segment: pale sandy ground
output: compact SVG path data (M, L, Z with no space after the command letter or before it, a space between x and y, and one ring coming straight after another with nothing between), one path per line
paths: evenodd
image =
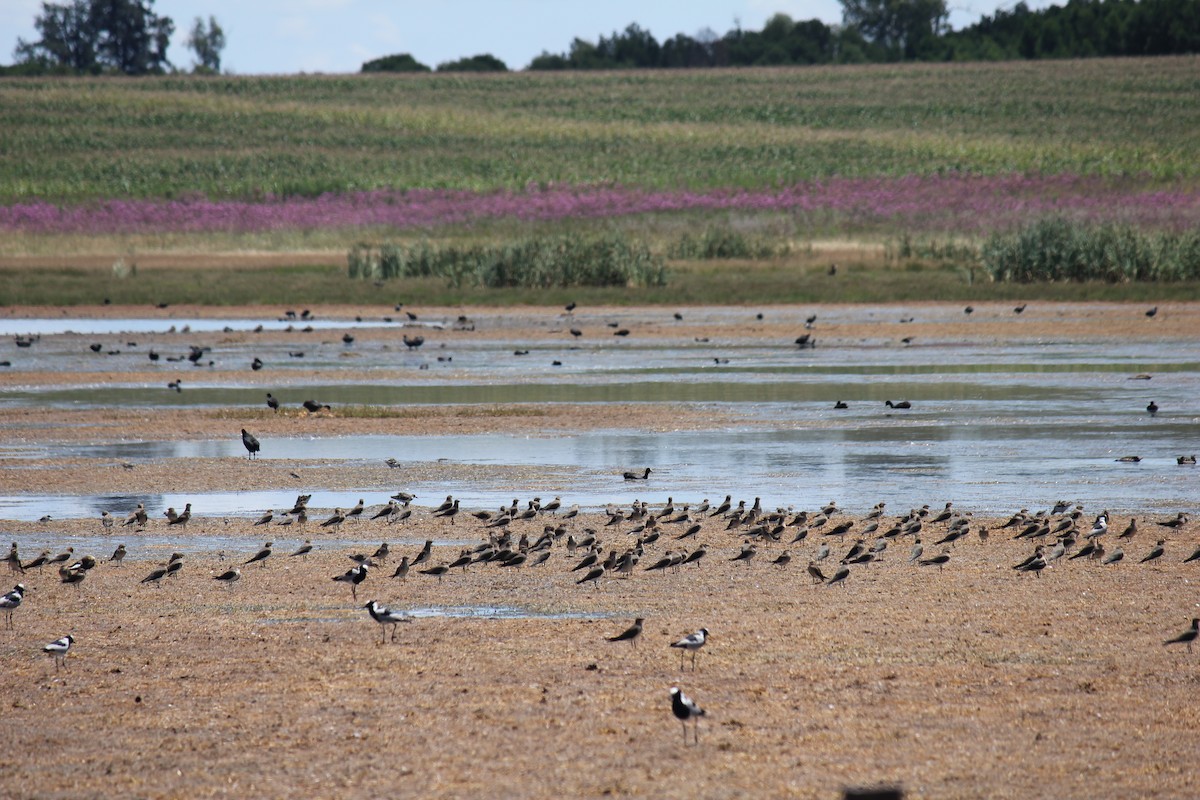
M987 542L973 534L955 546L945 570L907 563L910 540L893 541L881 563L854 568L844 588L811 585L803 569L822 539L763 544L748 565L731 561L742 540L711 519L698 537L710 550L700 566L669 575L644 571L582 587L560 540L549 563L531 570L479 565L441 580L414 573L403 581L388 579L399 554L415 554L424 539L482 541L483 525L462 514L453 526L421 509L404 525L361 522L333 535L308 522L318 550L306 559L285 557L298 537L252 527L250 520L195 519L184 532L166 528L155 508L152 529L166 537L163 550L130 554L123 568L101 563L78 588L61 584L52 568L6 579L30 587L9 631L0 631L0 690L5 736L0 758L0 796L23 797L597 797L835 797L846 786L898 784L912 797L1189 797L1200 793L1193 767L1200 740L1198 652L1162 645L1197 616L1200 562L1181 563L1200 541L1200 523L1171 531L1142 516L1140 532L1129 542L1114 541L1128 519L1114 520L1107 547L1124 547L1125 561L1107 567L1082 559L1058 564L1038 579L1009 569L1033 549L992 522ZM136 492L186 484L197 491L293 486L282 465L211 458L187 464L0 463L1 491ZM230 418L192 410L181 412L20 412L0 422L0 444L55 440L122 441L139 422L157 437L213 438L230 426ZM567 408L489 415L449 407L405 419L407 432L566 429L576 426L721 424L701 411L613 409L611 417L580 417ZM254 552L188 555L183 573L160 588L138 583L178 541L207 532L286 540L286 546L228 590L211 577ZM1180 305L1145 327L1139 308L1118 319L1108 309L1067 309L1071 323L1101 339L1200 340L1200 307ZM529 613L520 619L418 618L386 645L361 604L372 598L398 608L512 607ZM358 601L330 577L342 573L358 540L391 542L394 556L360 587ZM396 420L263 416L255 421L271 436L302 423L315 435L370 431ZM2 524L58 551L69 533L102 533L96 520ZM677 684L707 709L697 746L685 747L667 695ZM593 513L568 522L572 534L597 527L607 548L625 549L635 538ZM703 626L713 635L693 672L667 644ZM78 639L67 670L59 673L40 646L69 632ZM648 619L640 647L605 642L637 616ZM357 485L395 488L383 467L351 476ZM682 544L668 541L673 531L648 549L641 566ZM1139 565L1157 538L1166 538L1166 557ZM304 486L322 487L320 464L305 465ZM434 548L434 564L455 558L459 545ZM6 385L54 383L53 375L25 376ZM422 468L454 487L452 467ZM794 559L785 569L768 562L786 548ZM1055 336L1055 317L1047 311L1043 335ZM943 529L924 532L927 552ZM536 537L544 520L521 523ZM834 561L851 542L833 543Z

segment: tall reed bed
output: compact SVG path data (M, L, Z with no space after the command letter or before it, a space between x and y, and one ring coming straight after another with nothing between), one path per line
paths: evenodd
M1025 283L1054 281L1157 282L1174 282L1200 279L1200 228L1179 232L1147 231L1124 224L1088 224L1059 219L1046 219L1029 224L1011 233L997 233L988 238L981 248L983 264L994 280Z
M647 245L616 234L585 236L567 234L536 236L500 244L440 245L424 241L412 244L356 245L348 254L349 277L377 280L424 277L443 277L451 287L478 286L491 288L618 287L648 287L665 285L667 278L663 257L654 254Z

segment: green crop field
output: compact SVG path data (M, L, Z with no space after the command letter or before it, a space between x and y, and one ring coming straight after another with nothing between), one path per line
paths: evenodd
M403 285L406 295L429 302L557 302L568 294L596 302L874 301L915 296L952 299L1014 296L1144 298L1200 296L1200 135L1200 57L759 69L491 74L0 79L0 303L81 303L99 295L225 304L246 297L289 302L308 295L353 300L372 295L372 282L347 280L347 273ZM579 263L505 266L507 287L491 286L498 256L559 241L563 235L621 242L667 268L656 281L581 288L569 281ZM320 271L298 265L285 282L262 268L205 290L207 269L120 270L149 254L231 251L320 252L329 265ZM451 278L391 276L382 263L354 263L361 243L376 253L439 252ZM826 241L866 243L868 254L847 263L863 280L847 282L796 281L797 276L823 273ZM1074 244L1071 265L1042 259L1045 229ZM84 268L70 255L105 254L107 266ZM619 277L627 266L604 262L595 269ZM1068 290L1045 283L1062 274L1078 285ZM993 280L1039 282L1037 292ZM24 257L42 258L36 272L20 266Z
M105 198L248 198L396 188L520 189L532 183L587 184L606 183L664 189L759 188L825 177L1035 173L1139 178L1157 184L1192 184L1200 172L1200 57L967 64L548 74L544 73L269 77L54 78L0 79L0 204L36 199L70 203Z

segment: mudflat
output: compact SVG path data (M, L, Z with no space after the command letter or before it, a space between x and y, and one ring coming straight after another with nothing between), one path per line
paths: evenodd
M823 526L794 525L750 538L754 527L711 514L725 494L714 486L698 533L681 539L689 524L663 522L627 577L612 570L592 582L569 545L594 534L604 555L636 549L645 520L620 520L592 508L570 519L548 512L507 525L513 550L561 526L540 566L479 563L437 577L420 570L446 564L500 532L464 509L453 518L432 516L438 498L419 498L404 522L360 520L322 528L331 511L314 508L304 528L198 515L184 526L169 526L158 508L120 566L104 559L139 526L102 528L99 519L2 523L24 543L18 559L27 564L44 548L56 554L85 534L100 563L77 585L65 585L53 565L10 575L28 589L0 640L6 744L0 766L0 794L13 797L404 796L834 797L850 786L898 786L913 797L1181 797L1198 792L1192 766L1200 741L1198 653L1166 641L1186 631L1197 614L1200 561L1184 562L1200 541L1199 524L1139 515L1137 533L1120 540L1129 519L1115 519L1097 540L1114 562L1077 556L1100 509L1084 509L1075 522L1075 542L1039 573L1012 569L1042 544L1049 559L1057 534L1014 539L1021 528L955 508L969 527L967 536L941 545L954 518L934 523L945 497L913 497L911 506L932 505L919 533L883 538L887 548L832 587L806 572L810 560L830 579L857 538L869 549L909 508L886 508L870 534L865 509L833 512ZM287 467L215 458L96 468L84 462L0 462L1 492L137 493L187 485L203 492L293 486ZM0 442L218 437L239 419L205 410L30 410L0 419ZM451 407L429 409L404 420L407 433L721 424L712 410L640 405L596 410L537 406L494 413ZM1140 308L1031 308L1027 336L1091 336L1098 340L1200 342L1200 306L1178 303L1147 319ZM254 422L261 435L387 432L395 419L261 414ZM382 465L334 477L312 463L302 470L307 488L327 481L364 487L370 517L404 477ZM987 308L977 307L969 320L925 331L897 324L897 335L992 337ZM706 710L693 745L671 713L669 688L678 686ZM356 588L335 580L385 541L391 550ZM7 386L69 384L78 374L0 372ZM390 635L362 606L371 599L413 615ZM711 634L695 660L668 645L702 627ZM76 641L62 669L40 648L68 632ZM142 583L176 548L186 554L177 576ZM694 565L648 571L665 554L706 552ZM427 563L390 578L404 555L414 560L426 539L435 541ZM452 495L456 466L427 465L421 480L437 477ZM743 335L790 338L767 315ZM555 312L471 311L529 319L532 332ZM645 630L635 643L606 641L643 616ZM219 552L190 545L208 535L238 543ZM244 564L268 539L276 544L263 566ZM88 373L90 382L139 380L129 375ZM236 566L241 579L228 586L213 578ZM289 555L308 537L315 547L306 557ZM1161 538L1164 555L1142 563ZM663 336L693 335L663 323ZM325 318L363 309L320 309ZM514 472L514 495L527 500ZM921 564L946 551L947 562Z

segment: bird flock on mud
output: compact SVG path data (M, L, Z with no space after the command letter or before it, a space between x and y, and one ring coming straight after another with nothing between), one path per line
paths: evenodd
M414 494L400 490L377 508L360 499L352 509L335 509L317 524L313 535L348 524L366 527L405 525L414 519L445 520L459 536L473 528L479 542L447 552L429 539L413 553L403 554L390 574L384 567L395 554L386 541L370 553L350 553L353 566L329 579L346 586L356 604L360 587L375 574L402 581L415 574L443 580L470 569L555 569L577 585L597 591L640 575L669 574L704 568L711 550L725 552L732 569L750 569L755 562L784 571L795 561L806 564L804 573L812 587L848 589L856 573L886 559L903 560L916 569L953 569L955 548L973 538L979 546L1000 536L1032 546L1027 556L1009 567L1018 575L1036 576L1080 561L1099 569L1115 569L1120 563L1200 562L1200 545L1182 558L1169 556L1167 535L1143 546L1137 518L1115 526L1106 510L1092 517L1080 506L1061 501L1052 508L1032 513L1024 508L990 530L948 502L940 509L924 506L890 517L881 502L860 517L849 516L833 502L812 510L764 509L759 499L675 504L672 497L660 506L636 500L627 506L608 505L600 514L582 514L576 504L565 508L560 496L544 503L536 497L523 504L516 499L499 509L466 511L452 494L434 508L413 509ZM26 575L52 567L61 582L82 590L87 575L101 563L94 555L76 556L71 546L53 556L48 549L26 562L13 541L6 562L22 580L0 598L6 629L16 629L14 617L27 595ZM101 515L101 527L143 530L155 526L186 528L193 515L190 502L179 512L169 507L157 523L141 502L119 523L108 511ZM211 576L228 591L248 578L244 569L264 570L278 556L273 537L240 563ZM307 532L309 495L301 494L290 509L264 512L252 525ZM399 625L414 621L409 613L371 600L361 607L383 631L383 644L395 640ZM680 671L697 671L697 657L713 635L705 626L670 643L680 653ZM670 692L673 714L683 725L685 744L690 721L693 744L698 743L698 722L705 712L676 686ZM177 551L139 580L160 590L185 568L186 555ZM63 670L75 639L72 633L42 647ZM640 616L626 629L605 638L638 646L646 620ZM1190 524L1183 512L1151 522L1158 530L1179 532ZM1163 644L1185 644L1190 651L1200 629L1195 619L1191 627ZM316 548L311 537L282 557L303 558ZM119 568L129 550L120 543L106 562ZM652 471L624 473L625 480L647 480Z

